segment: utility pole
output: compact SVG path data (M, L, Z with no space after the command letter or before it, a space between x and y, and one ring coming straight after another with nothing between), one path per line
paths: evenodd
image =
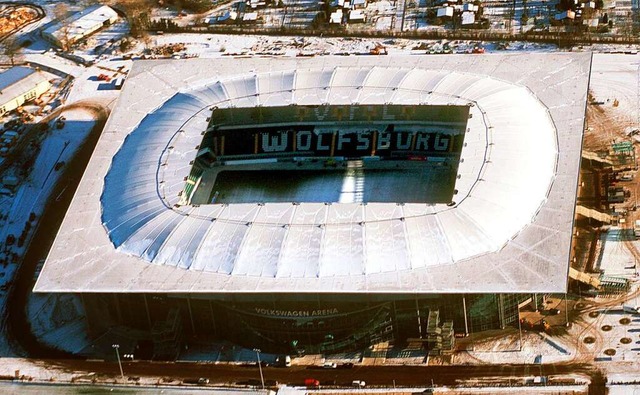
M523 345L522 336L522 332L520 314L520 308L518 305L518 315L517 319L518 321L519 339L519 351L522 351Z
M568 328L569 327L568 310L568 306L567 293L566 291L564 296L565 300L565 324Z
M121 375L121 377L124 381L124 377L122 365L119 353L119 344L113 344L112 346L115 350L120 371Z
M254 348L253 351L255 351L257 356L257 360L258 364L262 387L263 391L265 387L263 373L261 367L261 363L259 353L260 355L261 350L256 348Z

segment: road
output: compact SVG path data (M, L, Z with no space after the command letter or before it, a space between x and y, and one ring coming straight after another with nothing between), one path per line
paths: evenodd
M490 379L503 379L506 384L509 378L514 382L523 377L562 375L570 374L588 376L595 382L601 382L599 373L587 364L558 364L532 365L476 365L454 366L357 366L351 369L325 369L321 368L311 369L295 366L289 368L263 367L264 379L292 385L303 385L304 379L311 378L319 380L321 384L328 385L336 384L350 386L353 380L364 380L368 387L392 387L394 382L398 386L428 386L432 383L439 386L447 385L452 386L463 382L472 383L478 379L486 383ZM191 378L205 377L210 379L212 384L242 383L250 380L255 383L260 378L257 366L246 367L234 365L205 363L166 363L141 361L139 362L123 362L123 369L125 376L167 377L175 381ZM59 360L48 360L44 363L67 370L80 371L89 371L112 378L120 375L118 364L114 362Z

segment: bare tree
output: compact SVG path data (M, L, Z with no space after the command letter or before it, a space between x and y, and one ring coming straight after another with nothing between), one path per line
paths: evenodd
M65 3L60 2L55 5L53 12L55 19L59 21L60 22L64 21L67 17L69 12L68 5Z
M66 22L69 11L67 4L63 2L56 4L53 11L54 15L60 26L58 30L58 34L57 38L63 51L67 51L71 48L72 40L70 33L71 28L69 23Z
M13 36L8 36L0 45L1 51L4 56L8 57L10 61L12 66L14 66L16 58L20 57L19 56L21 51L21 47L17 39Z
M140 40L143 44L145 53L149 51L149 48L152 41L152 39L148 32L146 30L142 30L140 33Z

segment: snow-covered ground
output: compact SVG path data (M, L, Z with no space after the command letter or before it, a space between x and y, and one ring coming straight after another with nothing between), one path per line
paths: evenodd
M638 269L640 268L640 262L636 262L636 260L629 250L625 243L631 243L640 249L640 240L635 240L631 233L630 229L611 228L608 232L601 234L602 251L601 258L596 261L596 269L600 269L607 275L633 279L637 278Z
M609 395L640 395L640 384L626 384L622 385L610 384L607 387ZM640 376L637 375L633 376L618 377L620 383L635 382L640 381Z
M88 339L86 322L80 299L76 295L64 294L31 294L27 308L33 334L44 343L53 346L79 354L92 342Z
M640 54L604 54L594 53L591 73L590 88L595 100L605 102L602 107L606 108L617 123L620 123L623 128L638 127L640 122L640 81Z
M573 359L573 346L565 344L563 340L551 337L544 333L522 331L522 341L518 334L502 337L498 339L494 339L475 343L472 350L455 354L455 363L460 364L475 364L479 363L494 364L501 364L514 363L512 364L557 363Z
M94 115L87 110L79 109L72 110L64 111L60 114L66 118L65 127L58 129L51 127L41 144L39 151L28 176L20 181L13 196L4 196L0 201L0 214L4 220L0 222L0 240L5 241L10 234L17 238L25 230L26 224L30 223L27 239L32 235L37 219L42 213L47 200L58 198L51 194L57 182L60 169L69 161L80 146L95 123ZM18 258L24 254L25 245L19 246L17 242L10 246L5 246L0 254L2 258L12 262L14 258L9 258L15 254ZM14 271L16 263L7 263L0 273L0 282L5 283L9 282ZM3 331L0 335L0 352L3 356L12 355L12 351L7 342ZM6 293L4 289L0 295L0 304L4 305L6 301Z
M607 310L603 310L599 316L593 320L593 328L598 330L598 334L602 340L602 348L596 358L602 359L604 365L609 365L606 361L609 356L612 361L621 362L629 361L635 365L640 359L640 317L636 315L632 315L623 311L622 306L618 306ZM614 350L616 354L610 356L605 353L606 350ZM611 369L615 372L617 369Z
M306 54L366 54L379 43L385 45L390 55L397 54L418 53L413 50L418 46L431 47L437 42L421 40L397 39L334 38L239 35L193 34L167 34L152 37L152 45L157 46L182 43L187 45L186 53L208 58L233 54L255 54L266 53L281 54L287 56L295 56L302 52ZM536 52L557 50L555 45L515 42L509 45L507 51L520 51ZM453 52L462 53L468 52L479 43L470 41L458 41L449 43ZM497 51L496 45L488 43L484 47L488 51ZM426 50L418 51L424 54Z

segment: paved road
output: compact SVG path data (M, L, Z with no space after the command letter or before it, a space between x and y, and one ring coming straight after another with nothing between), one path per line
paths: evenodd
M351 369L309 369L302 367L279 368L269 367L263 368L264 379L292 385L303 385L305 378L313 378L319 380L321 384L328 385L334 384L350 386L353 380L364 380L368 387L392 387L394 382L398 386L430 386L432 382L436 385L455 385L463 381L472 382L477 379L485 381L490 378L503 379L506 384L510 378L515 383L522 377L579 374L591 377L592 381L599 382L603 385L600 374L587 364L548 364L546 365L491 365L439 366L357 366ZM191 378L205 377L210 379L212 384L239 383L259 380L259 373L257 367L245 367L234 365L202 363L165 363L140 361L140 362L123 362L123 369L125 376L145 376L168 377L176 381ZM45 363L69 370L84 370L110 377L119 377L119 369L116 362L56 360L49 360Z

